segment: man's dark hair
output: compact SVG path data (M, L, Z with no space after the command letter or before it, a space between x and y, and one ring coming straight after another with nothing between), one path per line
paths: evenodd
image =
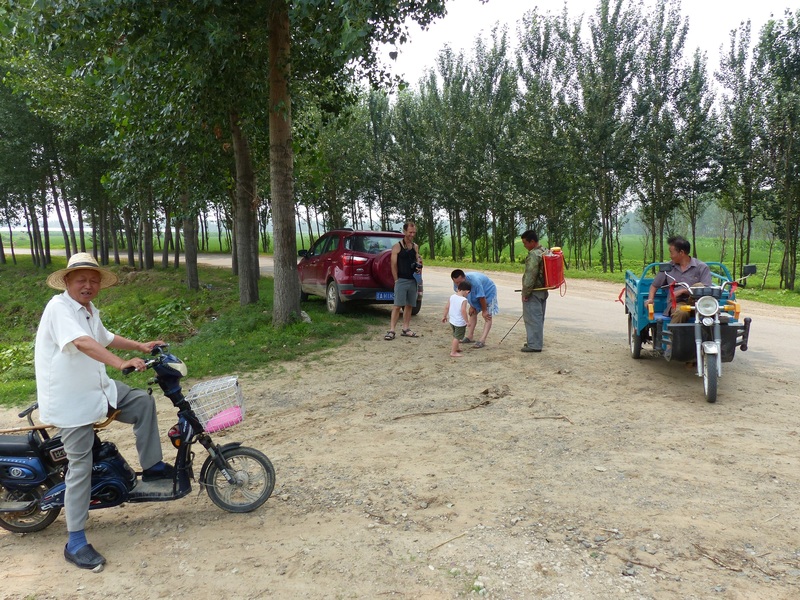
M469 291L473 288L471 284L468 280L464 280L457 285L459 291L460 291L464 290Z
M673 236L667 239L669 246L673 246L676 250L681 251L688 255L690 254L691 244L681 236Z
M416 226L415 222L410 220L408 221L406 221L403 226L403 230L404 232L407 231L409 226Z
M463 270L459 269L456 269L452 271L451 276L451 280L460 277L465 277L465 274Z
M539 242L539 238L537 233L532 230L527 230L521 234L520 238L526 241Z

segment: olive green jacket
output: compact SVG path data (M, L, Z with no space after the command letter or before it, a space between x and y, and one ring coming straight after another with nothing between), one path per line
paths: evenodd
M530 250L525 260L525 269L522 282L522 297L530 297L534 291L544 287L544 275L543 260L542 256L547 252L547 248L540 245L535 248Z

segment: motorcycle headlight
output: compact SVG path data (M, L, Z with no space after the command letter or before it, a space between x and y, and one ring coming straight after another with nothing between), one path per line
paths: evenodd
M695 308L700 315L704 317L712 317L718 312L719 304L717 300L711 296L703 296L696 301Z

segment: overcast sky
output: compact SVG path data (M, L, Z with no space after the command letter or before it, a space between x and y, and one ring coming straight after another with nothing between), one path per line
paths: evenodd
M414 25L411 30L411 41L399 48L400 54L395 62L388 61L394 73L404 76L409 83L415 85L426 69L434 66L436 57L443 46L448 43L455 51L464 50L467 57L471 56L475 39L479 35L487 36L495 22L508 25L510 38L515 46L516 24L524 13L537 6L540 13L561 14L565 0L490 0L484 5L478 0L446 0L448 14L424 32ZM785 8L798 9L788 0L685 0L681 4L681 12L690 19L686 49L688 58L697 46L707 53L709 68L712 72L718 68L720 44L728 48L730 31L749 19L752 25L753 40L769 17L782 18ZM595 11L600 0L567 0L568 13L572 19L584 14L584 25ZM654 6L653 0L644 0L646 6Z

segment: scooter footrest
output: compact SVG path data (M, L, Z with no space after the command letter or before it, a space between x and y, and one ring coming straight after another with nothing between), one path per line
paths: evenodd
M155 501L164 500L171 500L176 497L172 480L159 480L147 482L138 481L134 489L129 492L129 502Z
M138 481L136 486L129 494L128 502L137 502L168 501L183 498L191 492L191 485L187 486L186 489L181 489L170 479L146 482Z

